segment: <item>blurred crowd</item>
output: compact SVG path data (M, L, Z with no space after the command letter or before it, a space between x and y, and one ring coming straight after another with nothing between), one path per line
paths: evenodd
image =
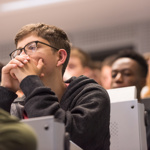
M147 53L141 54L132 50L120 50L120 52L112 55L109 55L102 60L94 60L90 55L90 54L80 48L76 47L72 47L70 58L69 62L63 77L64 81L68 79L73 76L79 77L80 75L84 75L95 80L96 82L106 89L116 88L123 87L132 86L136 86L137 90L137 95L138 99L142 99L145 98L150 97L150 53ZM119 63L118 64L118 59L121 59ZM142 74L141 76L141 72L146 72ZM120 70L120 74L118 73ZM124 59L127 58L129 59ZM148 64L143 64L146 63Z

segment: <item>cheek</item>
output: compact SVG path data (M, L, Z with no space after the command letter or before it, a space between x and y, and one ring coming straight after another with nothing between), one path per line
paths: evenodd
M137 80L134 78L127 78L124 80L126 85L131 86L132 86L137 84Z
M34 55L30 55L30 58L37 62L38 62L39 59L42 59L44 62L44 57L45 57L42 53L36 52L38 53L34 53Z
M52 62L54 64L56 62L55 58L52 54L46 53L38 53L35 57L35 58L38 62L39 59L42 59L44 64L44 65L51 66Z
M30 61L32 61L37 67L38 61L39 59L32 57L30 57Z

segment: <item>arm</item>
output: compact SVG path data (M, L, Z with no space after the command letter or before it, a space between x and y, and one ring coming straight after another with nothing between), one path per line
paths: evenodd
M25 106L25 110L29 118L49 115L53 115L60 120L65 123L66 127L66 131L70 133L71 139L80 146L86 149L88 147L93 149L99 145L108 145L109 147L109 140L105 141L105 139L109 139L109 130L110 108L110 103L108 95L105 90L101 88L96 84L92 84L88 88L82 89L77 89L82 92L74 96L72 92L72 97L64 97L65 101L59 103L56 96L50 89L45 87L37 76L27 76L21 83L21 87L26 96ZM93 139L93 141L88 144L90 139ZM67 103L72 100L71 104ZM65 106L62 104L61 103L65 103ZM103 147L101 146L101 150Z
M23 74L20 73L22 69L20 68L24 67L25 63L26 65L30 59L27 55L21 55L23 56L16 58L18 59L12 59L7 65L2 68L2 76L0 90L0 108L1 108L9 112L10 112L10 109L11 105L15 98L17 98L17 95L15 94L18 89L20 89L19 85L20 85L21 78L22 78L24 77ZM16 79L16 74L19 77L21 77Z
M10 112L10 108L12 103L17 96L15 93L17 90L18 88L19 90L19 84L18 80L12 77L10 73L12 69L16 68L17 66L16 64L12 64L12 59L7 65L2 68L2 76L0 90L0 108L4 109L5 111Z
M15 98L17 98L17 95L15 93L8 89L1 86L0 87L0 108L4 109L5 111L10 112L10 109L11 105Z

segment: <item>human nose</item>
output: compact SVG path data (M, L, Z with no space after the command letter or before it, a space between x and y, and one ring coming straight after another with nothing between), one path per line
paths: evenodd
M123 81L123 77L121 73L119 73L121 72L117 73L117 75L115 79L116 82L122 82Z

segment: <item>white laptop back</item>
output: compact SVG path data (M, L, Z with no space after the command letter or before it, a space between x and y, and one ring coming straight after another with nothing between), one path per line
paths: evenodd
M29 119L22 120L22 122L26 123L32 127L35 131L37 135L38 141L38 150L64 150L64 145L65 129L64 124L59 122L55 120L53 116L49 116L45 117L40 117Z
M139 104L136 98L136 88L134 87L128 87L124 88L121 88L108 90L108 93L110 97L111 103L111 111L110 128L111 140L110 150L147 150L146 135L145 125L144 118L144 108L143 104Z

